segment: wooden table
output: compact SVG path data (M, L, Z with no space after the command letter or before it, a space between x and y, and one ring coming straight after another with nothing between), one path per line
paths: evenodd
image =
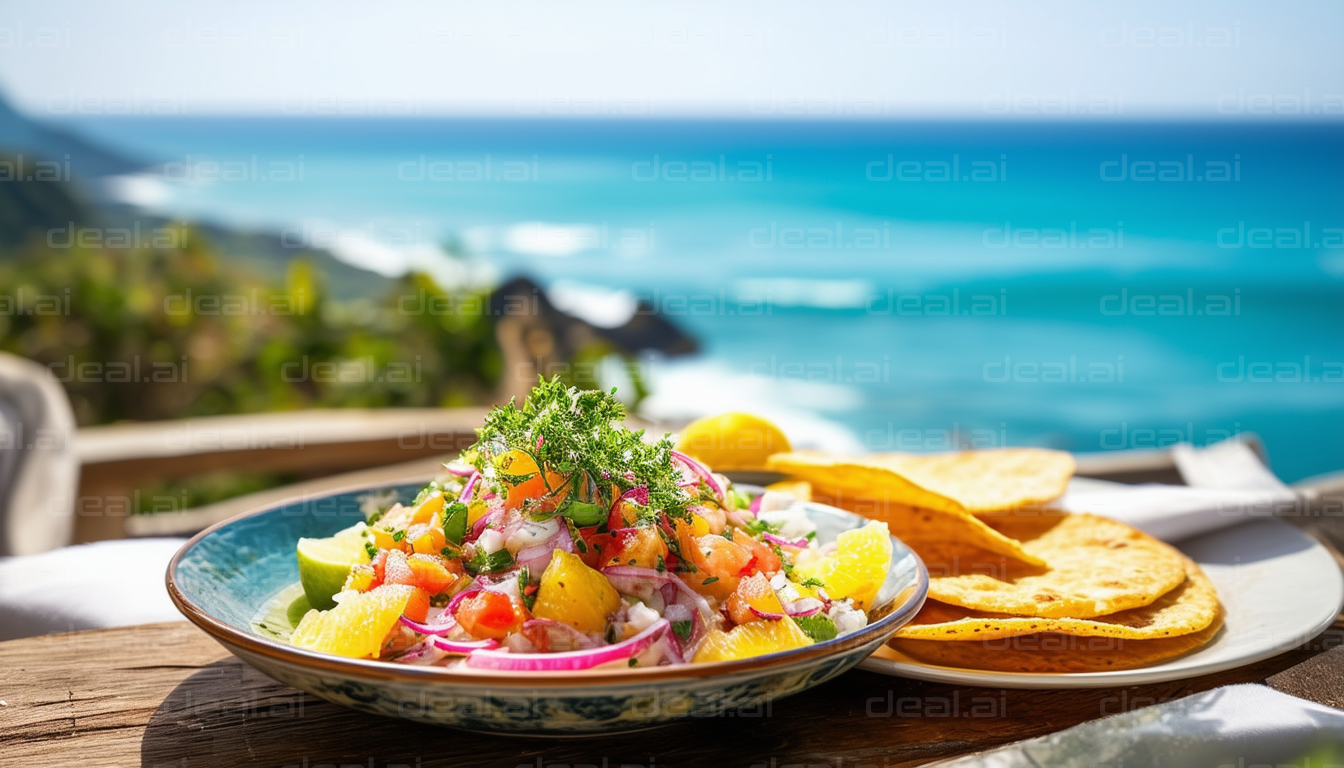
M591 766L595 768L704 766L856 768L917 765L1055 731L1086 721L1232 683L1260 681L1308 660L1332 663L1276 679L1278 686L1339 707L1344 696L1337 651L1320 656L1344 641L1343 620L1303 647L1248 667L1180 682L1091 691L1025 691L955 687L853 671L808 693L774 702L754 717L704 719L636 734L586 739L529 738L485 736L357 714L282 685L236 660L204 633L184 622L60 634L0 643L0 766L50 766L174 768L261 766L304 768L428 768L432 766Z

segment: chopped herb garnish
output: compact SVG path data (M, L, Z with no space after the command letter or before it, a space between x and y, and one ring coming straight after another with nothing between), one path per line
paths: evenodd
M662 554L657 554L656 569L659 572L664 572L667 570L664 558Z
M400 542L404 539L406 535L406 531L402 530L398 530L393 533L392 538L394 542Z
M512 402L491 411L478 431L478 442L470 449L475 467L488 477L494 474L493 460L516 448L535 458L537 465L574 481L581 472L596 490L596 498L589 499L601 510L614 502L612 485L622 493L641 484L649 489L649 506L676 518L686 518L687 500L677 482L680 476L671 459L672 444L666 437L651 444L643 441L643 432L624 428L625 407L608 391L585 391L569 388L557 377L547 381L543 378L520 407ZM575 490L588 488L588 482L576 481Z
M628 666L632 668L638 665L638 658L629 658Z
M702 581L702 585L708 585L719 581L719 577L715 576L712 576L707 578Z
M479 547L471 561L465 564L468 570L474 574L485 574L501 572L510 568L515 564L512 554L506 549L501 549L491 553L487 553Z
M378 549L373 544L369 542L365 542L364 545L365 550L371 559L372 558L376 557L378 553Z
M817 614L812 616L796 617L790 617L815 643L835 638L838 634L838 630L834 621L824 614Z
M722 534L724 538L728 539L729 541L733 541L733 530L734 530L732 526L726 526Z
M820 588L824 588L825 585L823 581L815 577L810 577L800 583L803 586Z
M754 536L759 536L764 533L778 534L781 528L780 524L772 523L758 518L754 518L748 520L745 526L746 530Z
M675 621L671 623L671 628L674 634L683 642L687 641L691 636L693 628L691 620L682 620L680 621Z

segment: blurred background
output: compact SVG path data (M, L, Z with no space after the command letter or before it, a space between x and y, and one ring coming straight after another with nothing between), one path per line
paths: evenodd
M524 392L540 372L586 387L615 387L637 415L662 428L723 410L749 410L777 420L799 445L851 452L1035 445L1091 454L1260 435L1276 472L1288 482L1344 467L1344 7L1336 3L922 3L552 4L51 2L6 2L0 18L0 350L38 362L68 395L79 426L333 408L453 408L485 406ZM142 499L167 497L178 510L293 481L300 470L201 466L133 483L132 512L155 511Z

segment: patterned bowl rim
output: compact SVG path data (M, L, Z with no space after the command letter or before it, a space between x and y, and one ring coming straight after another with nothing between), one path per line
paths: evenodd
M455 685L492 686L533 689L556 688L566 689L618 685L645 685L663 682L760 673L776 667L788 667L837 655L865 646L883 644L923 606L929 587L929 575L924 563L910 548L893 535L893 543L915 560L917 581L892 598L892 611L861 630L802 648L772 653L741 660L628 669L528 673L524 674L475 669L462 666L451 668L405 665L369 659L353 659L296 648L285 643L239 629L215 617L180 590L176 582L177 569L185 556L205 538L242 520L263 515L299 502L311 502L335 496L386 489L388 483L355 485L327 492L317 497L298 495L258 507L210 526L187 541L174 555L166 571L166 587L172 602L185 617L228 648L237 648L280 662L318 671L369 680ZM810 501L810 505L851 518L863 518L851 512Z

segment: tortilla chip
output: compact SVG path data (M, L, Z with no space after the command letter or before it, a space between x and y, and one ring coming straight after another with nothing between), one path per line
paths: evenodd
M982 641L952 641L892 639L891 648L911 659L941 666L1019 673L1077 673L1111 671L1134 668L1162 662L1202 647L1217 635L1223 624L1224 612L1220 606L1212 622L1197 632L1168 638L1135 640L1109 637L1082 637L1051 633L1044 633ZM904 660L884 647L877 652L882 658Z
M943 540L959 543L976 550L1013 558L1029 565L1043 566L1046 562L1037 555L1025 551L1020 542L997 531L981 520L967 513L915 508L907 505L867 499L857 499L840 496L814 495L814 500L834 505L868 518L886 522L892 534L907 542L923 540Z
M809 501L813 500L812 485L806 481L798 480L782 480L765 486L765 490L786 493L791 495L803 501Z
M1001 511L1050 501L1062 495L1075 466L1072 456L1066 452L1029 448L1005 448L932 454L881 453L860 457L847 457L811 451L777 454L769 457L768 468L812 482L816 488L840 495L882 499L929 509L977 513Z
M1213 584L1194 562L1186 559L1186 582L1146 606L1088 619L1064 618L1048 619L971 611L965 608L929 600L913 620L896 633L896 638L946 641L984 641L1046 632L1076 636L1124 638L1128 640L1157 639L1195 633L1208 627L1218 615L1219 601Z
M1000 533L1019 541L1024 551L1043 560L1047 566L1033 566L1010 560L996 553L943 536L900 536L924 561L930 574L929 598L976 611L1036 617L1084 619L1146 606L1186 581L1185 557L1173 548L1120 522L1085 514L1048 514L1040 509L1030 516L1022 513L992 520L990 525Z

